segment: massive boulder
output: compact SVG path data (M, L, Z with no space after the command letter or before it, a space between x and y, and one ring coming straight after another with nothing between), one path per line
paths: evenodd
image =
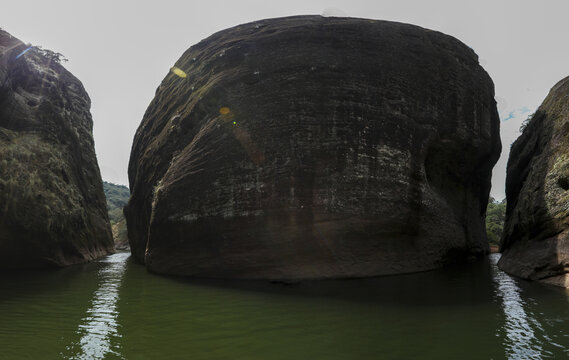
M439 267L447 262L488 253L484 221L492 168L500 153L499 126L492 82L471 49L450 36L411 25L375 20L303 16L258 21L219 32L187 50L160 84L135 136L129 167L131 198L125 210L133 256L154 272L191 276L284 279L355 277L421 271Z
M95 154L90 111L90 100L80 81L62 67L58 61L59 55L52 52L28 46L4 31L0 31L0 268L22 268L66 265L83 262L113 252L113 242L106 207L101 178Z
M507 168L506 190L507 202L506 220L501 245L502 256L498 264L502 270L517 276L534 280L542 280L563 286L569 286L567 275L569 271L569 77L561 81L553 87L543 103L529 121L523 132L511 147Z

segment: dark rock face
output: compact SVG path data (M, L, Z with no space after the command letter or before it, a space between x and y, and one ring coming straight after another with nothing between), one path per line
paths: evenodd
M506 272L525 278L535 280L543 280L563 286L569 286L566 275L569 270L569 127L569 77L554 86L521 135L511 147L508 163L506 184L507 206L506 218L501 245L502 256L498 265Z
M450 36L410 25L374 20L304 16L260 21L219 32L186 51L160 85L135 136L129 167L131 198L126 210L130 245L135 258L155 272L193 276L286 279L371 276L433 269L460 257L488 253L484 221L490 185L491 170L500 153L499 124L491 81L471 49Z
M60 266L82 262L113 252L113 242L107 214L100 173L95 155L90 110L90 100L81 83L48 54L33 48L20 55L29 47L0 29L0 268L15 268Z

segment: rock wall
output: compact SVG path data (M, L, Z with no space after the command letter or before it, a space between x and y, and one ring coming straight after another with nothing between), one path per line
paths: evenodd
M558 285L569 286L566 274L569 269L569 111L569 77L554 86L523 132L511 147L507 168L506 192L507 198L507 210L503 236L501 242L501 250L503 254L498 265L504 271L527 279L547 281Z
M491 170L500 153L499 126L492 81L479 64L474 51L452 37L412 25L375 20L302 16L253 22L216 33L185 52L159 86L135 136L129 166L131 198L125 210L132 255L154 272L192 276L287 279L371 276L428 270L452 261L488 253L484 221L490 186Z
M58 63L56 54L28 46L4 31L0 31L0 268L20 268L68 265L87 261L114 251L112 236L107 214L101 179L94 148L90 110L90 100L80 81L67 71Z

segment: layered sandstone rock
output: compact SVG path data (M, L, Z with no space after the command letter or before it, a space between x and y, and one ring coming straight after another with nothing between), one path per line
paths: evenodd
M113 252L113 242L107 214L100 173L95 155L90 110L90 100L80 81L63 68L57 61L57 54L29 47L6 32L0 31L0 268L19 268L67 265L86 261Z
M305 16L258 21L219 32L187 50L159 86L136 134L129 166L131 198L126 210L131 249L135 258L154 272L194 276L287 279L372 276L434 269L449 261L488 253L484 222L492 168L500 153L499 126L492 82L471 49L450 36L411 25L375 20Z
M566 275L569 270L569 77L554 86L521 135L511 147L507 169L506 193L507 197L507 208L505 225L501 245L502 256L498 265L504 271L527 279L542 280L563 286L569 286Z

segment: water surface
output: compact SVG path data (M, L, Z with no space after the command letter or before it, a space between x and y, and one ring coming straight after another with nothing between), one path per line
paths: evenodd
M515 279L497 269L498 254L492 255L486 261L425 273L367 279L304 282L296 285L273 284L262 281L193 281L150 274L143 267L130 262L128 253L119 253L90 264L54 271L0 274L0 358L15 359L381 359L569 359L569 299L567 290Z

